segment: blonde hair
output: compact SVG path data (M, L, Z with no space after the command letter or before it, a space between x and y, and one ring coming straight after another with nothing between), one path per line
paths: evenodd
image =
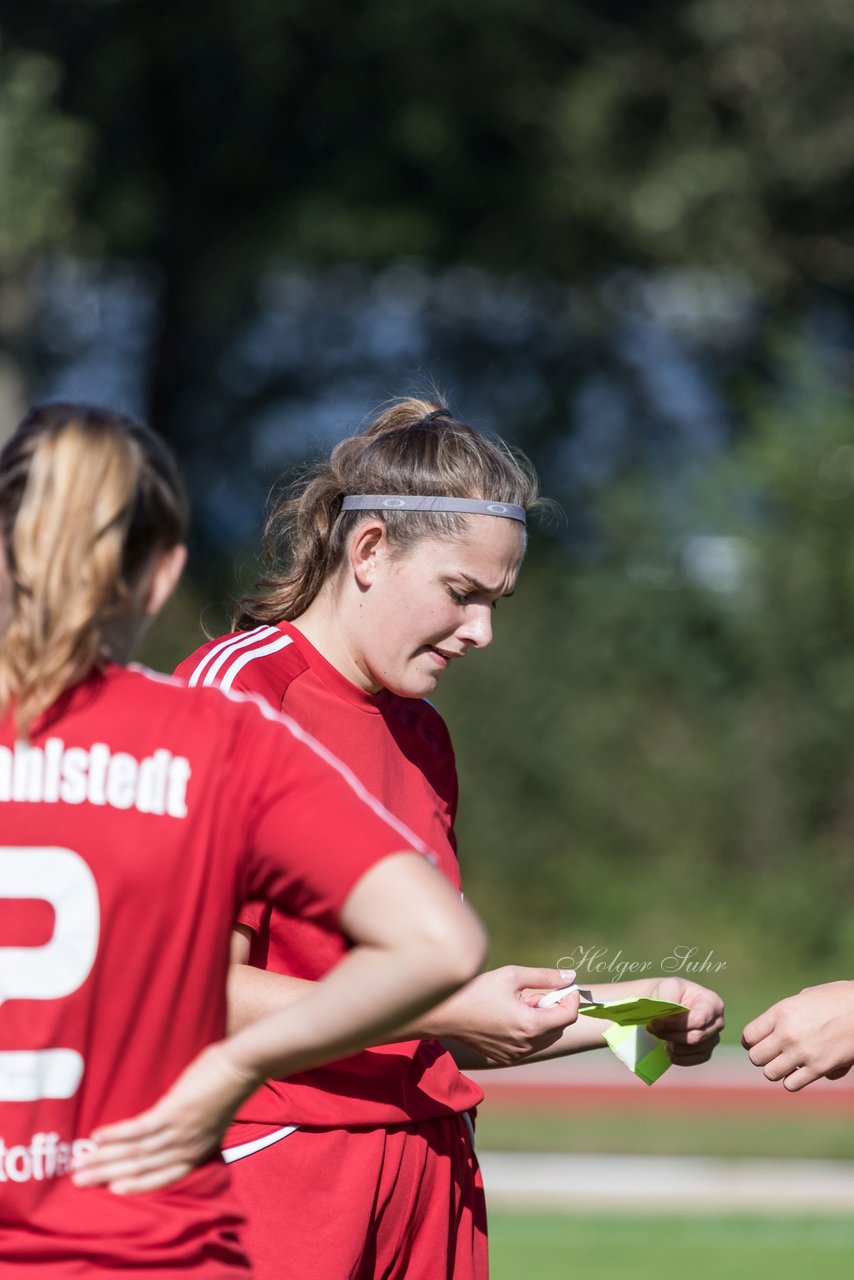
M365 516L365 511L341 512L342 499L349 494L387 494L475 498L533 508L538 502L537 476L527 458L454 417L447 408L428 400L401 399L379 414L364 432L342 440L327 458L287 490L271 507L264 530L265 573L253 593L239 600L233 623L237 630L299 617L309 606L327 579L341 567L350 533ZM457 514L378 510L374 516L385 523L390 543L401 552L423 537L455 538L463 533L466 517Z
M19 735L26 736L34 722L68 689L111 659L106 631L131 613L134 593L158 548L167 549L184 540L189 510L177 465L165 445L148 429L117 413L76 404L53 404L31 409L0 454L0 536L3 553L4 595L2 647L0 651L0 713L14 705Z

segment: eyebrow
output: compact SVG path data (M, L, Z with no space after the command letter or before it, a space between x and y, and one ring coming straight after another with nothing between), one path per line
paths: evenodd
M457 577L464 581L475 590L487 595L494 595L501 598L509 598L514 595L515 589L503 593L480 582L480 581L464 572L458 572Z

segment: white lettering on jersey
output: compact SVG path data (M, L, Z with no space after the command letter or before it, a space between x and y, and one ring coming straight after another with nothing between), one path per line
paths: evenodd
M0 1183L6 1182L23 1183L31 1180L40 1181L64 1176L70 1171L73 1161L79 1156L95 1149L95 1143L89 1139L75 1139L70 1142L61 1140L57 1132L35 1132L28 1143L9 1146L0 1137Z
M93 743L90 748L67 747L61 738L51 737L40 747L18 741L14 748L0 746L0 802L88 804L124 810L133 808L142 813L182 818L187 816L187 789L191 773L190 760L161 748L141 760L126 752L112 752L106 743Z
M84 1060L80 1053L71 1049L60 1048L39 1050L0 1051L0 1101L36 1101L40 1099L66 1099L73 1097L80 1085L84 1068Z
M0 946L0 1002L16 999L53 1000L70 995L86 981L94 965L100 929L100 911L97 885L88 864L74 851L60 847L0 847L0 896L9 899L36 899L48 902L54 910L55 922L51 938L41 946ZM37 1050L0 1050L0 1101L31 1101L43 1098L65 1099L73 1096L79 1086L84 1067L82 1056L72 1049L54 1048Z
M86 862L76 853L66 848L0 847L0 896L11 899L37 899L47 901L55 911L55 930L49 941L40 947L0 946L0 1002L12 999L51 999L68 995L79 987L88 975L94 962L100 925L98 893L94 877Z

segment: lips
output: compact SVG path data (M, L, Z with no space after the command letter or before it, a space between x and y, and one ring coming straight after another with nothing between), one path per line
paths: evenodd
M464 656L464 653L457 653L441 650L433 646L427 646L427 653L436 661L440 663L445 667L449 664L452 659Z

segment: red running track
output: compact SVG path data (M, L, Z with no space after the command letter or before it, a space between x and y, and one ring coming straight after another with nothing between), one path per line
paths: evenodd
M486 1103L490 1109L507 1111L628 1112L649 1114L704 1111L714 1113L850 1116L854 1111L854 1073L840 1081L818 1081L796 1094L788 1093L781 1084L767 1081L741 1050L723 1049L710 1063L690 1068L673 1068L653 1086L646 1086L611 1056L598 1053L582 1057L489 1072L472 1073L484 1090Z

